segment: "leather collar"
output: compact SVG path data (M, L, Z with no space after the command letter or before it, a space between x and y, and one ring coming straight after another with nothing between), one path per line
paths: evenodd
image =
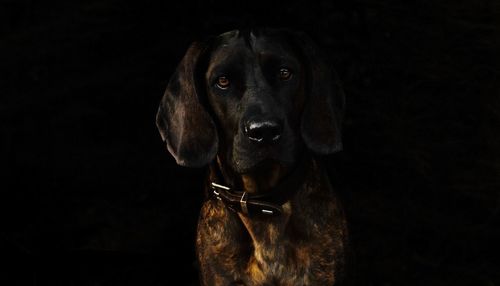
M297 163L295 168L290 173L286 175L278 185L259 194L252 194L242 191L238 191L224 184L218 164L214 163L214 167L216 175L211 178L210 187L212 191L213 197L223 202L227 207L233 211L242 213L249 216L257 215L272 216L279 216L283 211L282 205L291 199L303 182L307 174L305 166L308 163L302 158Z

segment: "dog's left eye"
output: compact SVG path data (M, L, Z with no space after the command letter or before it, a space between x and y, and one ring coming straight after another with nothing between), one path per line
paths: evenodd
M292 72L287 68L281 68L279 72L279 78L282 80L289 80L291 78L292 74Z
M229 87L230 83L229 79L225 76L222 76L218 77L216 84L217 87L221 89L227 89Z

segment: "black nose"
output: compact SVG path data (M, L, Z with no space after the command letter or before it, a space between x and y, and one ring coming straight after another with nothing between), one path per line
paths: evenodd
M281 136L282 132L282 124L277 120L248 120L244 125L244 133L251 141L259 143L271 143L279 140Z

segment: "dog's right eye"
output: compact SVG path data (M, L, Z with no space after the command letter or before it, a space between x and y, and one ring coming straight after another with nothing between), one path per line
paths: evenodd
M229 87L230 83L229 79L225 76L221 76L219 77L218 77L215 85L219 88L225 90L223 89L227 89Z
M284 81L289 80L291 77L292 76L292 72L287 68L281 68L279 72L279 78Z

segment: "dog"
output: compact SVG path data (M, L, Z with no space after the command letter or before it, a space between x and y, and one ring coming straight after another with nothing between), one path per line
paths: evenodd
M201 208L197 229L196 248L201 284L208 285L337 285L343 272L348 235L344 213L338 197L333 190L319 156L334 153L342 149L341 126L345 103L344 94L335 72L325 62L318 47L305 33L291 30L266 28L249 31L234 30L201 42L192 43L169 81L156 116L156 124L167 149L179 165L190 167L207 167L206 199Z

